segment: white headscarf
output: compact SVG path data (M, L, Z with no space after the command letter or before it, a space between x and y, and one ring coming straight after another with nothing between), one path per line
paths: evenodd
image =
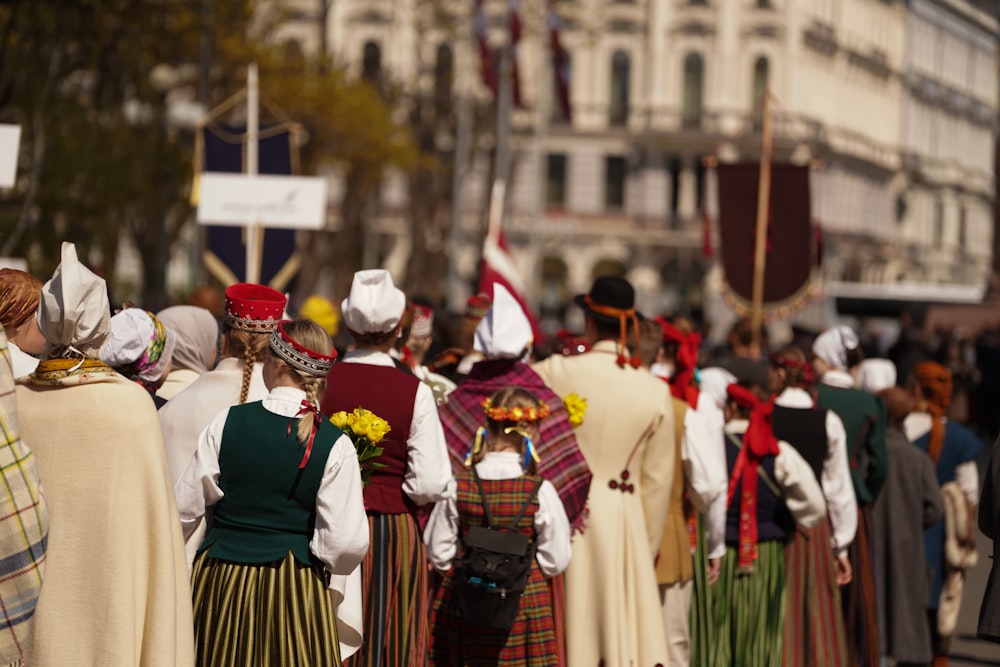
M879 358L864 359L859 365L858 380L859 388L870 393L877 393L885 389L896 386L897 376L897 370L893 362L887 359Z
M359 333L387 333L396 328L400 321L406 304L405 294L394 286L391 276L387 271L380 269L372 269L355 272L349 296L342 301L341 308L345 325L352 331Z
M859 342L857 334L850 328L846 326L836 326L825 331L816 338L812 349L814 354L821 360L836 370L847 371L847 352L858 348Z
M54 349L65 349L69 356L84 356L97 359L101 347L109 333L110 308L105 280L97 276L79 262L74 243L63 242L61 250L61 262L50 280L43 285L37 316L39 328L47 342L45 354L49 355Z
M737 377L726 369L719 367L710 367L699 370L699 388L701 392L706 394L715 402L717 406L724 406L727 401L727 387L737 382Z
M169 329L177 335L172 360L174 369L185 369L203 373L211 369L216 355L219 330L218 322L211 312L202 307L189 305L170 306L156 314L157 318Z
M145 383L157 383L165 374L171 363L177 336L151 313L138 307L130 307L119 312L110 318L110 334L100 352L100 359L105 363L115 368L131 379L137 379Z
M533 334L530 322L517 301L503 285L494 282L493 302L491 308L477 326L474 337L474 350L481 353L488 359L514 358L519 359L529 350L533 342Z

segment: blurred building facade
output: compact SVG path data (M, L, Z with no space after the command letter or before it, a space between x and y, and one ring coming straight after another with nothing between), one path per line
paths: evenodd
M716 260L703 254L703 210L713 221L717 214L714 173L704 165L706 155L725 161L758 159L760 148L761 95L767 86L774 94L775 161L821 162L811 175L814 218L824 232L823 292L830 296L972 301L982 295L991 267L995 191L993 157L998 115L998 20L991 3L961 0L562 0L551 5L562 23L561 40L569 54L571 120L562 115L550 53L550 25L544 0L484 0L483 7L492 48L507 44L510 7L517 6L524 31L515 51L523 104L511 113L511 178L505 229L510 249L544 316L554 322L571 314L570 299L600 273L626 274L639 288L640 306L649 313L712 307L719 279ZM473 33L473 1L341 0L326 5L325 32L313 24L316 0L285 0L277 3L300 11L300 21L290 21L286 37L309 49L324 47L362 72L376 68L403 87L430 87L444 57L453 65L453 95L488 103ZM455 260L459 274L470 285L476 273L491 174L492 132L473 134L473 154L463 181ZM380 198L375 225L400 239L387 259L390 268L405 265L408 230L401 213L407 204L400 177L389 175Z

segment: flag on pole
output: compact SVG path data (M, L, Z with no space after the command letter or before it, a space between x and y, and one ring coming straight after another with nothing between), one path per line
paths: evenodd
M498 90L496 70L493 53L490 47L488 37L488 22L483 7L483 0L476 0L475 7L475 33L480 55L481 75L483 84L496 96Z
M542 340L543 336L538 320L526 297L527 289L516 267L508 249L501 225L503 202L505 195L505 183L501 180L496 180L491 194L490 207L486 234L483 247L479 287L478 291L489 295L492 300L494 283L502 284L520 305L530 323L536 343Z
M510 42L511 76L511 82L513 97L513 102L516 108L524 108L523 97L522 99L517 53L517 47L522 35L523 28L520 16L520 0L510 0L510 13L509 20Z
M570 97L570 63L569 54L564 47L561 40L561 36L563 25L562 21L550 3L547 8L548 25L550 34L550 44L553 70L555 79L558 102L564 119L570 123L572 119L572 111Z

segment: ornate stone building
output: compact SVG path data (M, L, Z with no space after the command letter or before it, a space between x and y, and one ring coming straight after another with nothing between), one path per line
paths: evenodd
M715 180L703 158L755 160L760 153L760 96L767 86L774 96L775 159L804 163L816 157L822 166L812 171L813 215L824 231L823 295L878 299L974 300L982 294L991 265L994 195L993 156L998 107L998 20L991 3L960 0L561 0L553 5L563 22L562 40L570 57L572 121L562 118L556 99L545 1L523 0L518 4L525 31L515 50L524 105L511 114L512 173L505 228L513 256L545 317L553 324L572 312L567 303L599 273L625 273L639 288L642 308L651 312L711 307L717 296L716 260L703 255L702 209L716 217ZM361 70L379 67L403 86L429 86L442 56L455 64L455 94L487 100L471 30L473 1L336 0L327 18L326 47ZM489 183L492 137L479 135L463 183L455 259L459 275L470 282L475 274ZM398 178L388 177L378 210L378 227L401 239L386 261L396 269L405 263L407 230L400 214L407 204ZM506 43L509 0L484 0L492 47ZM316 49L320 32L305 21L289 24L287 36ZM285 1L284 5L311 7L316 3Z

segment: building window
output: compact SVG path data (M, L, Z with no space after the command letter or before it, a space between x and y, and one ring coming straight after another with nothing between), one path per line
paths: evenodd
M940 247L943 241L944 231L944 206L942 201L939 200L935 203L933 225L933 242L936 247Z
M676 226L678 218L680 183L680 176L682 164L680 158L676 156L672 156L667 159L667 166L670 188L669 214L668 219L672 226Z
M958 233L958 246L960 251L965 251L967 247L967 211L965 206L961 206L959 210Z
M622 126L627 122L629 107L629 94L630 60L629 55L623 51L617 51L612 55L611 68L610 111L609 118L610 125Z
M450 106L454 76L454 61L452 48L447 44L442 44L437 47L435 63L435 75L434 82L436 110L439 116L444 116Z
M551 119L552 123L565 123L570 120L571 110L570 90L571 74L571 56L568 51L564 51L561 56L562 62L555 65L552 78L553 84L553 99Z
M769 65L768 60L764 57L759 57L755 62L753 68L753 84L751 106L754 125L759 126L763 117L764 97L767 91L769 78Z
M561 208L565 206L567 156L564 154L549 154L547 158L546 197L546 204L548 207Z
M702 56L696 53L691 53L684 59L683 83L682 122L685 127L696 127L700 124L702 115L704 66Z
M596 278L606 276L625 277L627 273L627 267L623 262L613 259L603 259L596 262L592 269L592 278Z
M625 197L626 163L623 156L607 156L605 160L605 207L610 210L619 210L624 207Z
M375 84L379 83L381 72L381 50L379 44L372 41L368 41L363 45L362 64L362 75L364 79Z

